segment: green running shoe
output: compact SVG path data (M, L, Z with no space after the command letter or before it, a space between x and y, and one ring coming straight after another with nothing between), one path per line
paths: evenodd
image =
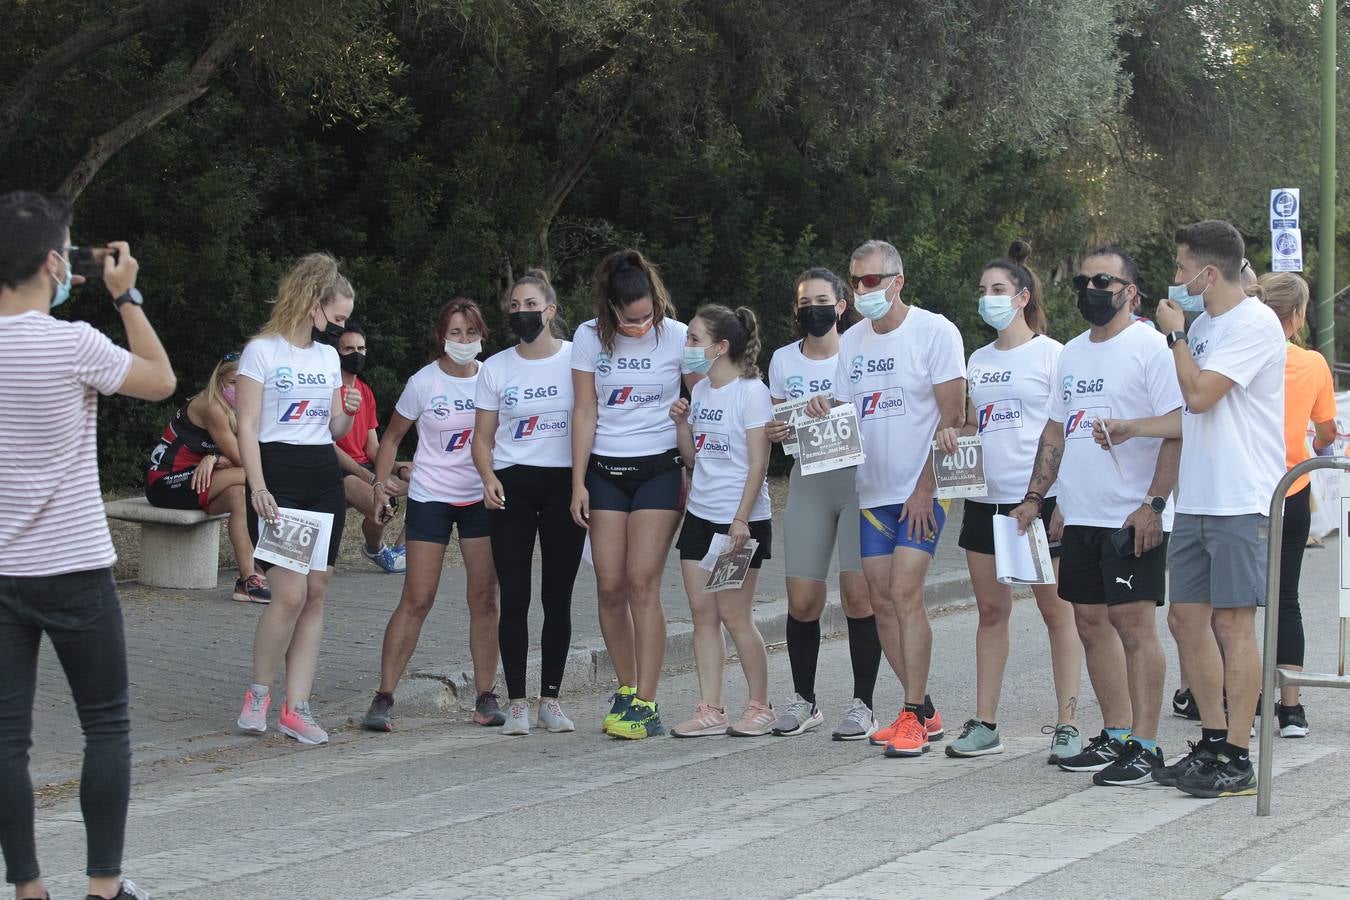
M950 757L973 757L999 753L1004 749L997 731L989 728L980 720L972 719L965 722L961 735L946 747L946 754Z
M656 702L641 700L634 695L631 699L628 708L617 722L605 730L611 737L630 740L637 740L665 734L665 729L660 718Z
M611 697L611 708L604 718L602 724L602 732L608 733L609 729L620 720L628 709L636 693L636 688L624 685L620 685L618 689Z

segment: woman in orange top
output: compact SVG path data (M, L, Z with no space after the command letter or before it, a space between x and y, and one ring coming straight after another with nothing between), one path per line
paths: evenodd
M1307 282L1295 273L1268 273L1259 279L1261 299L1277 313L1289 341L1285 381L1285 437L1288 468L1311 457L1307 447L1308 423L1314 423L1313 449L1320 456L1331 456L1336 435L1336 407L1332 374L1322 355L1301 346L1309 294ZM1306 475L1293 482L1285 499L1279 594L1279 631L1276 654L1278 668L1301 671L1304 660L1304 633L1297 590L1310 526L1310 478ZM1280 734L1284 737L1304 737L1309 731L1297 687L1283 687L1276 708Z

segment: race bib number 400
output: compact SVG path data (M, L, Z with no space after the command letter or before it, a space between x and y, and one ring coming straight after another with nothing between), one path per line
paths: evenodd
M799 416L794 420L799 460L803 476L859 465L865 460L856 406L850 403L845 403L831 409L829 414L821 418Z
M935 498L940 499L949 499L961 497L981 497L987 494L984 460L984 451L981 439L977 436L959 437L957 451L949 455L942 452L935 441L932 446L932 463L936 479Z

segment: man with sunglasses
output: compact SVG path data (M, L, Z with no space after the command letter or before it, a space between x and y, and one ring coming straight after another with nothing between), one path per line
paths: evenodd
M900 253L888 242L873 240L862 244L853 254L849 268L855 306L864 318L841 336L835 384L841 402L852 400L857 409L866 458L856 472L861 512L859 527L863 570L874 599L878 633L884 652L905 689L905 704L895 722L868 738L875 745L884 745L886 756L911 757L928 752L929 742L944 736L940 717L927 693L933 637L923 597L924 582L946 517L946 502L934 500L935 476L930 462L932 440L939 429L961 425L965 404L965 356L959 329L943 316L904 303L899 297L905 283ZM814 399L807 413L822 417L834 403L823 397Z
M1166 662L1156 627L1156 607L1163 605L1166 589L1166 546L1173 516L1168 498L1175 486L1181 450L1177 438L1152 437L1102 451L1092 439L1096 422L1146 416L1177 422L1182 401L1166 343L1157 330L1135 321L1132 313L1139 295L1137 266L1126 251L1108 246L1089 253L1074 280L1079 310L1090 328L1066 344L1059 359L1056 386L1024 502L1011 511L1024 531L1039 515L1043 499L1058 478L1058 503L1064 518L1058 594L1073 605L1091 682L1102 712L1104 730L1079 755L1058 761L1061 770L1093 773L1097 785L1147 784L1164 760L1157 739Z

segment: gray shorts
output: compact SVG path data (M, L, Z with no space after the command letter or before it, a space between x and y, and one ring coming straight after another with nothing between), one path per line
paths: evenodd
M799 465L794 463L790 476L788 498L784 520L784 567L786 576L821 581L827 580L831 558L837 550L840 571L861 573L859 507L854 468L848 468L807 476L801 476Z
M1268 516L1260 514L1229 516L1195 515L1177 513L1167 557L1170 571L1169 597L1172 603L1208 603L1214 608L1247 608L1266 605L1268 561Z

